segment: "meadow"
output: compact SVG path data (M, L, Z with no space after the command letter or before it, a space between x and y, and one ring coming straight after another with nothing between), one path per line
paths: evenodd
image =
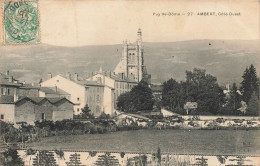
M96 151L98 152L102 151L119 152L148 153L155 153L159 146L162 152L169 152L175 154L223 155L260 155L260 143L259 145L260 135L259 130L186 130L160 130L151 129L147 130L143 130L121 131L102 134L69 135L67 136L57 136L41 138L39 141L26 144L30 148L41 150L53 150L57 149L68 150Z

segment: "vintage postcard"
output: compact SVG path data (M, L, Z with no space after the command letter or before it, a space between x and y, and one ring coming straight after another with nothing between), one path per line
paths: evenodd
M112 0L0 0L0 165L7 166L209 166L260 166L260 92L260 2L256 0L160 0Z

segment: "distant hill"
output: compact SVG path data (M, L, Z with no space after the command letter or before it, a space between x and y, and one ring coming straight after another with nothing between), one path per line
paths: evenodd
M260 62L260 49L258 40L250 41L230 40L226 41L216 40L194 40L192 41L185 41L166 43L144 43L144 59L149 73L152 74L152 82L156 83L160 83L171 77L177 80L185 80L185 71L195 68L203 68L207 70L207 72L217 77L220 84L230 83L235 82L240 83L242 74L246 67L253 63L256 68L259 76ZM77 72L83 78L88 76L93 71L97 71L102 66L103 70L113 70L120 59L121 53L121 45L105 45L95 46L73 47L67 47L55 46L44 44L38 44L40 45L19 46L15 49L11 49L10 47L6 47L1 50L0 65L1 72L8 70L18 79L21 81L25 80L27 82L39 81L41 78L46 79L48 71L54 74L70 72L73 73Z

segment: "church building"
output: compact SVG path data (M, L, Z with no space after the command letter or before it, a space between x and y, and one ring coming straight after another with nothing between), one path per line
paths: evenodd
M143 79L145 79L150 85L150 82L151 76L147 74L146 68L144 64L144 50L142 40L142 33L140 27L137 33L137 39L135 43L127 43L127 41L123 41L122 50L122 55L119 63L116 67L114 71L115 74L123 74L125 77L135 81L135 82L139 82Z

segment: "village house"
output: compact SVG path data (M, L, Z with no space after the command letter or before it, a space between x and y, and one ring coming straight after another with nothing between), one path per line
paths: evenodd
M34 97L23 97L19 100L15 100L15 98L11 96L1 96L0 101L0 116L1 120L10 123L17 124L15 123L26 122L27 124L34 125L34 121L50 120L54 121L58 121L66 119L73 119L73 106L74 104L72 102L65 98L56 98Z
M56 98L66 98L66 99L70 100L70 94L56 87L40 87L39 92L39 97L43 97Z
M27 84L24 82L23 81L22 86L19 87L18 91L17 95L18 93L18 98L27 96L34 97L39 97L39 94L40 86L33 83L31 84Z
M132 80L129 78L125 77L123 73L116 75L115 73L109 72L103 72L101 68L99 71L100 72L94 73L92 77L88 78L87 81L96 81L103 85L105 89L106 101L105 100L106 105L111 105L112 108L116 107L116 103L119 96L124 93L129 92L132 88L138 84L138 83L133 80Z
M53 78L51 74L49 74L49 79L41 83L41 91L44 91L45 95L48 93L50 94L49 90L53 90L56 92L60 91L59 95L61 95L65 97L75 104L74 107L74 114L77 115L81 114L82 110L81 109L85 107L86 103L88 105L92 112L94 116L99 116L103 111L107 114L112 114L112 113L114 109L110 103L113 101L111 91L112 91L111 87L106 87L101 83L97 81L94 81L80 80L77 73L75 73L73 78L71 78L71 74L67 72L66 76L58 75L54 76ZM49 88L48 90L43 88Z
M1 89L0 97L5 96L9 96L18 98L18 89L23 85L17 81L19 80L14 79L13 76L9 75L9 71L7 71L6 74L0 73L0 91Z

